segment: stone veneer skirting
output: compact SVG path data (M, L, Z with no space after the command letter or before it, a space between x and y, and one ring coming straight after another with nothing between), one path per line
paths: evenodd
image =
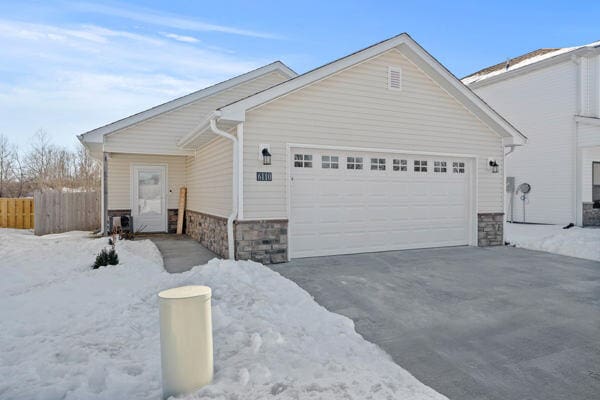
M265 264L288 262L288 238L287 234L288 226L288 220L257 220L255 221L236 221L235 226L235 255L237 260L251 260Z
M185 215L185 233L222 258L228 258L228 246L227 223L227 219L222 217L202 213L190 210L186 210Z
M168 233L176 233L177 223L178 209L168 209L168 214L167 225ZM109 219L107 223L107 228L106 232L108 232L108 228L110 225L110 219L113 217L125 215L131 215L131 209L114 209L112 210L108 210L108 217Z
M583 203L582 208L582 224L585 228L585 226L600 226L600 208L593 208L594 203L588 202L590 203Z
M504 213L480 213L478 216L478 246L484 247L485 246L497 246L504 245L503 238L503 233Z

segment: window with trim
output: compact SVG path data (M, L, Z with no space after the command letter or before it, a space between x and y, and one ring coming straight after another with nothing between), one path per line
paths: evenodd
M337 156L331 156L323 155L321 158L322 164L322 168L325 169L338 169L339 167L339 157Z
M386 170L386 159L384 158L371 158L371 170L378 170L382 171Z
M465 173L465 163L463 162L453 162L452 167L453 165L453 173Z
M447 165L446 161L434 161L434 172L441 173L446 173L447 171Z
M347 169L352 170L362 170L363 168L363 158L361 157L347 157L346 159L347 165Z
M592 165L592 200L594 203L599 202L600 204L600 162L593 162Z
M414 171L417 172L427 172L427 163L429 163L425 160L414 160Z
M407 160L403 159L393 159L393 170L396 171L407 171Z
M308 154L294 154L294 167L303 168L312 168L312 155Z

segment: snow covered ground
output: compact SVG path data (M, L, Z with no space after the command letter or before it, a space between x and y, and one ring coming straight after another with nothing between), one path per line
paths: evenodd
M164 272L159 252L150 241L119 242L117 246L121 265L94 270L89 269L96 253L106 245L106 239L91 239L84 231L36 238L28 232L0 229L0 317L2 326L0 337L0 399L159 399L161 392L157 294L160 290L181 285L202 284L212 287L215 360L215 381L189 398L216 399L322 399L439 399L446 398L421 383L397 365L379 348L363 339L355 331L351 320L325 310L297 285L262 265L251 262L212 261L185 273L173 275Z
M539 250L564 255L600 261L600 229L573 227L569 229L562 229L562 226L553 225L515 224L505 223L505 239L512 244L521 247L533 250Z

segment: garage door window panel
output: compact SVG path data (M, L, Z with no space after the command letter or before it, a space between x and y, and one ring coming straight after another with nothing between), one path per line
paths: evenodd
M439 173L446 173L447 171L447 165L446 161L434 161L434 172Z
M427 172L428 166L428 161L424 160L414 160L414 172Z
M347 157L346 162L347 160L347 169L350 170L362 170L363 168L363 157Z
M294 167L301 168L312 168L312 155L308 154L295 154L294 157Z
M324 169L339 169L339 158L340 157L336 156L323 155L321 158L321 167Z
M385 171L386 169L386 159L384 158L371 158L371 170L373 171L377 170L381 171Z
M405 159L394 159L393 162L393 171L407 171L407 169L408 161Z
M453 162L453 173L465 174L465 163L463 162Z

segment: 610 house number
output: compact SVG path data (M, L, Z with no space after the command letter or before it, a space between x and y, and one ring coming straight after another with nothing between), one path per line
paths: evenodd
M259 181L272 181L272 172L257 172L256 175L256 180Z

